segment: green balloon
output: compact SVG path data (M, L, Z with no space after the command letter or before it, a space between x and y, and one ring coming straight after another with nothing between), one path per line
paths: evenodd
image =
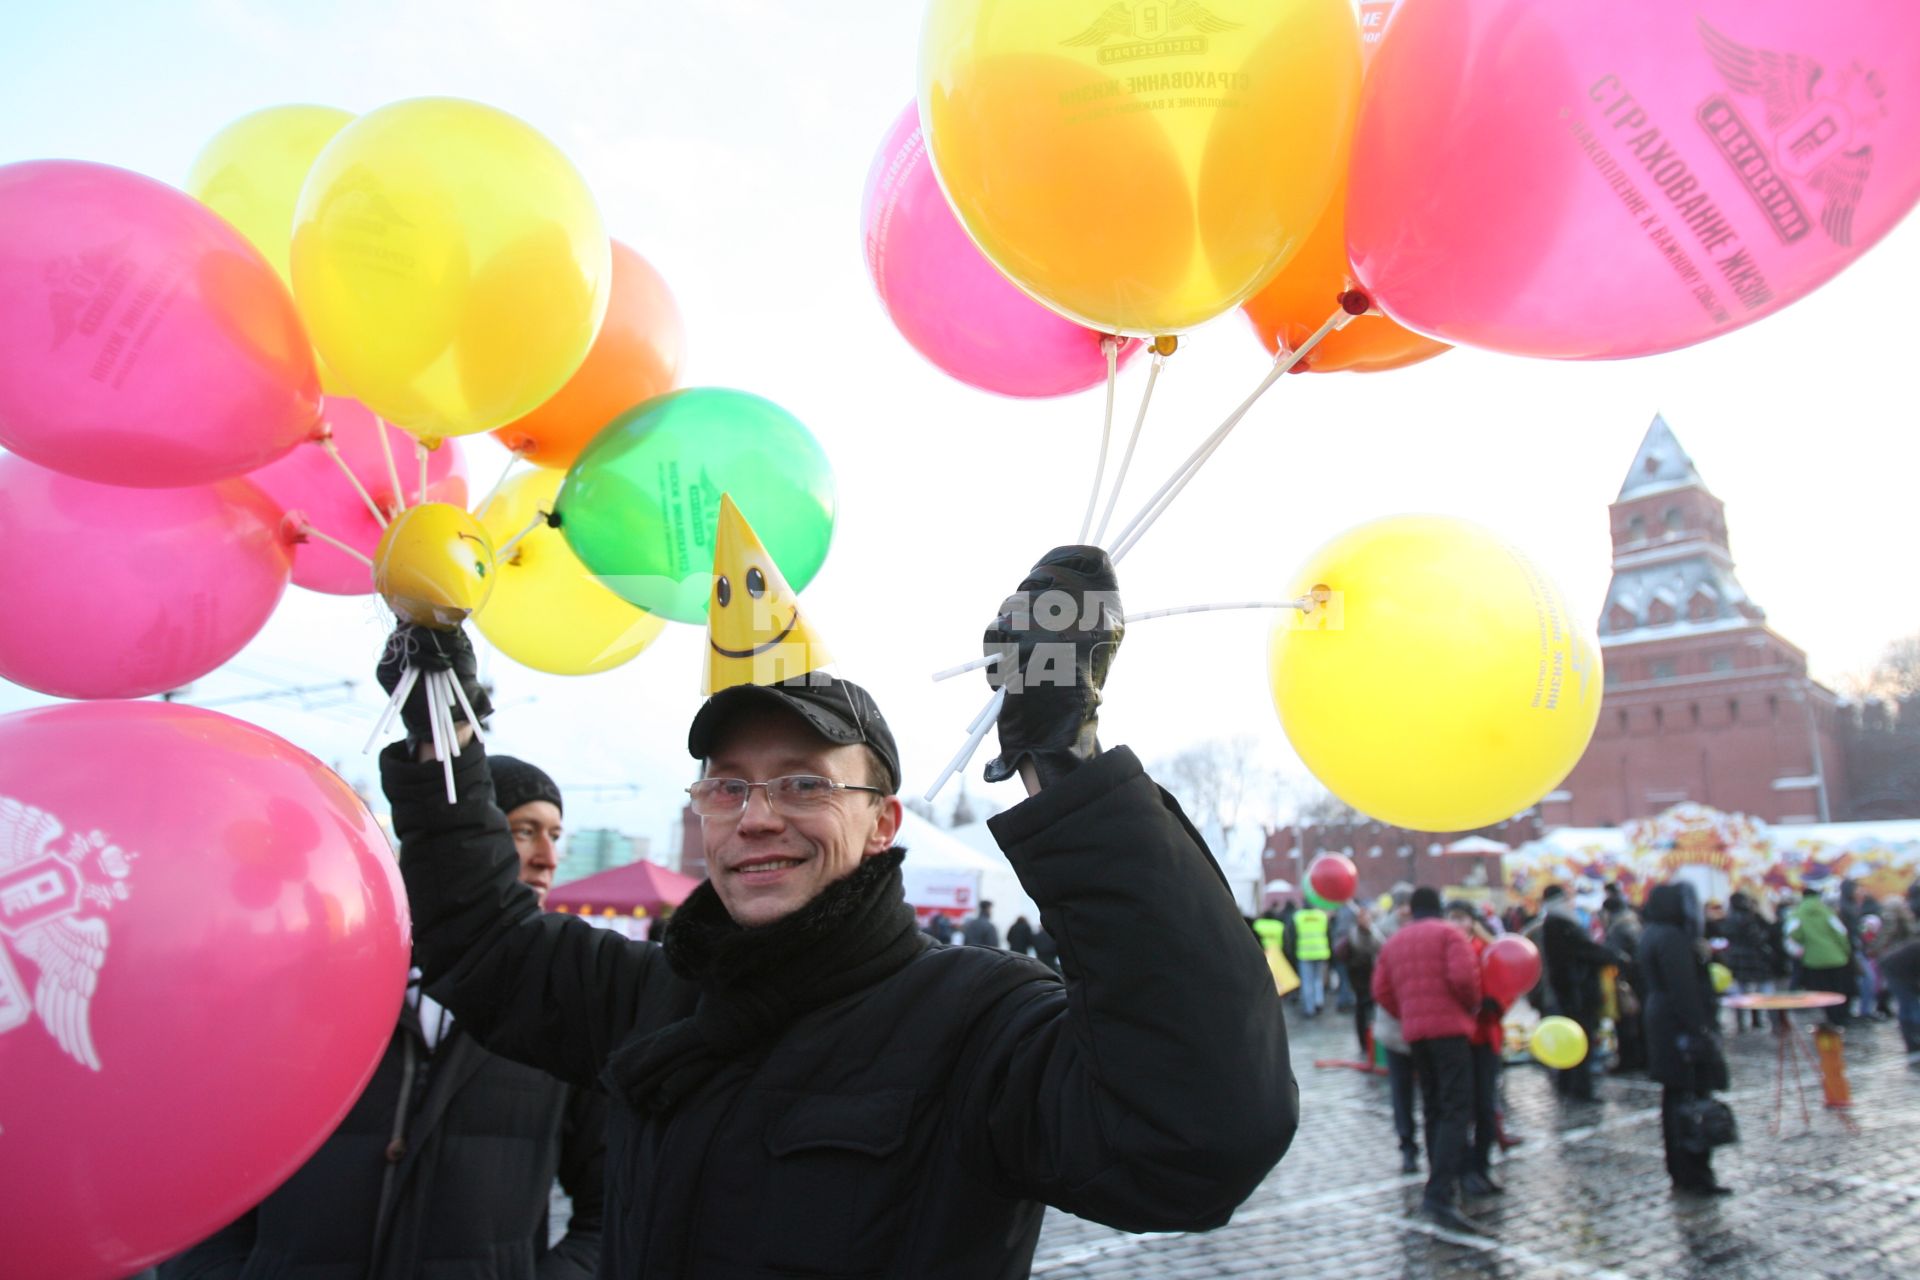
M831 540L835 508L834 481L826 455L809 431L783 408L748 392L698 387L651 399L613 420L593 439L570 468L556 497L555 511L564 539L587 568L627 602L674 621L704 624L711 592L714 542L721 495L729 493L795 592L804 589L824 563Z

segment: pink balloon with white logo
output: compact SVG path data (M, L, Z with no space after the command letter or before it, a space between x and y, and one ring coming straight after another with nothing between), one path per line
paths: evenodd
M1905 3L1808 4L1801 0L1614 0L1608 4L1499 0L1423 0L1396 13L1366 80L1353 152L1347 225L1349 254L1364 287L1394 321L1443 340L1556 359L1628 357L1680 348L1748 324L1806 295L1872 246L1920 201L1920 5Z
M998 271L967 235L940 188L920 130L917 104L909 104L892 126L868 173L862 214L868 269L888 316L910 344L945 373L978 388L1013 397L1050 397L1076 392L1103 382L1108 374L1102 334L1068 320L1027 295ZM1139 349L1138 340L1124 340L1117 355L1122 364Z
M7 615L0 625L0 676L44 693L67 698L135 698L182 687L231 659L264 626L288 584L292 558L279 509L244 477L182 488L144 489L92 483L13 457L0 458L0 595Z
M211 711L158 702L101 702L52 706L0 717L0 1166L9 1195L0 1220L0 1267L11 1280L107 1280L137 1271L222 1227L284 1180L333 1131L371 1075L395 1025L407 973L411 929L395 862L379 824L351 788L317 760L266 731Z
M296 585L327 594L366 595L374 590L369 566L327 540L343 542L366 557L373 557L384 529L372 507L389 514L419 503L418 439L380 420L356 400L327 396L322 411L338 461L329 455L322 442L310 442L249 476L288 516L295 538L304 524L325 537L307 535L295 544L292 580ZM458 442L449 438L428 453L426 500L466 506L468 491L467 469ZM379 443L381 430L387 435L386 449Z

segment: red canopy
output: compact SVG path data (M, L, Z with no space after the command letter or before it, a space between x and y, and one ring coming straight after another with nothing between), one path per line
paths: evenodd
M545 908L577 914L602 914L610 910L617 915L633 915L637 909L649 915L658 915L665 909L678 906L701 882L644 860L554 887L546 897Z

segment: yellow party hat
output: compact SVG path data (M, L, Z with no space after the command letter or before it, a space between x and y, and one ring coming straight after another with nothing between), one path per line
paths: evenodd
M770 685L817 670L833 662L831 654L801 615L797 599L768 552L728 494L722 494L717 527L713 578L708 617L709 650L703 693L709 696L737 684Z

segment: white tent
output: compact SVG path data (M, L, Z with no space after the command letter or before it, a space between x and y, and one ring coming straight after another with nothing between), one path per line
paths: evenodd
M908 812L899 841L908 847L907 864L910 868L918 859L925 858L928 866L965 865L981 870L980 897L994 903L992 918L1003 935L1015 918L1023 915L1036 929L1040 922L1038 907L1027 893L984 821L944 830Z
M1445 846L1444 852L1448 854L1461 855L1478 855L1505 854L1511 852L1511 846L1485 837L1473 835L1455 841Z

